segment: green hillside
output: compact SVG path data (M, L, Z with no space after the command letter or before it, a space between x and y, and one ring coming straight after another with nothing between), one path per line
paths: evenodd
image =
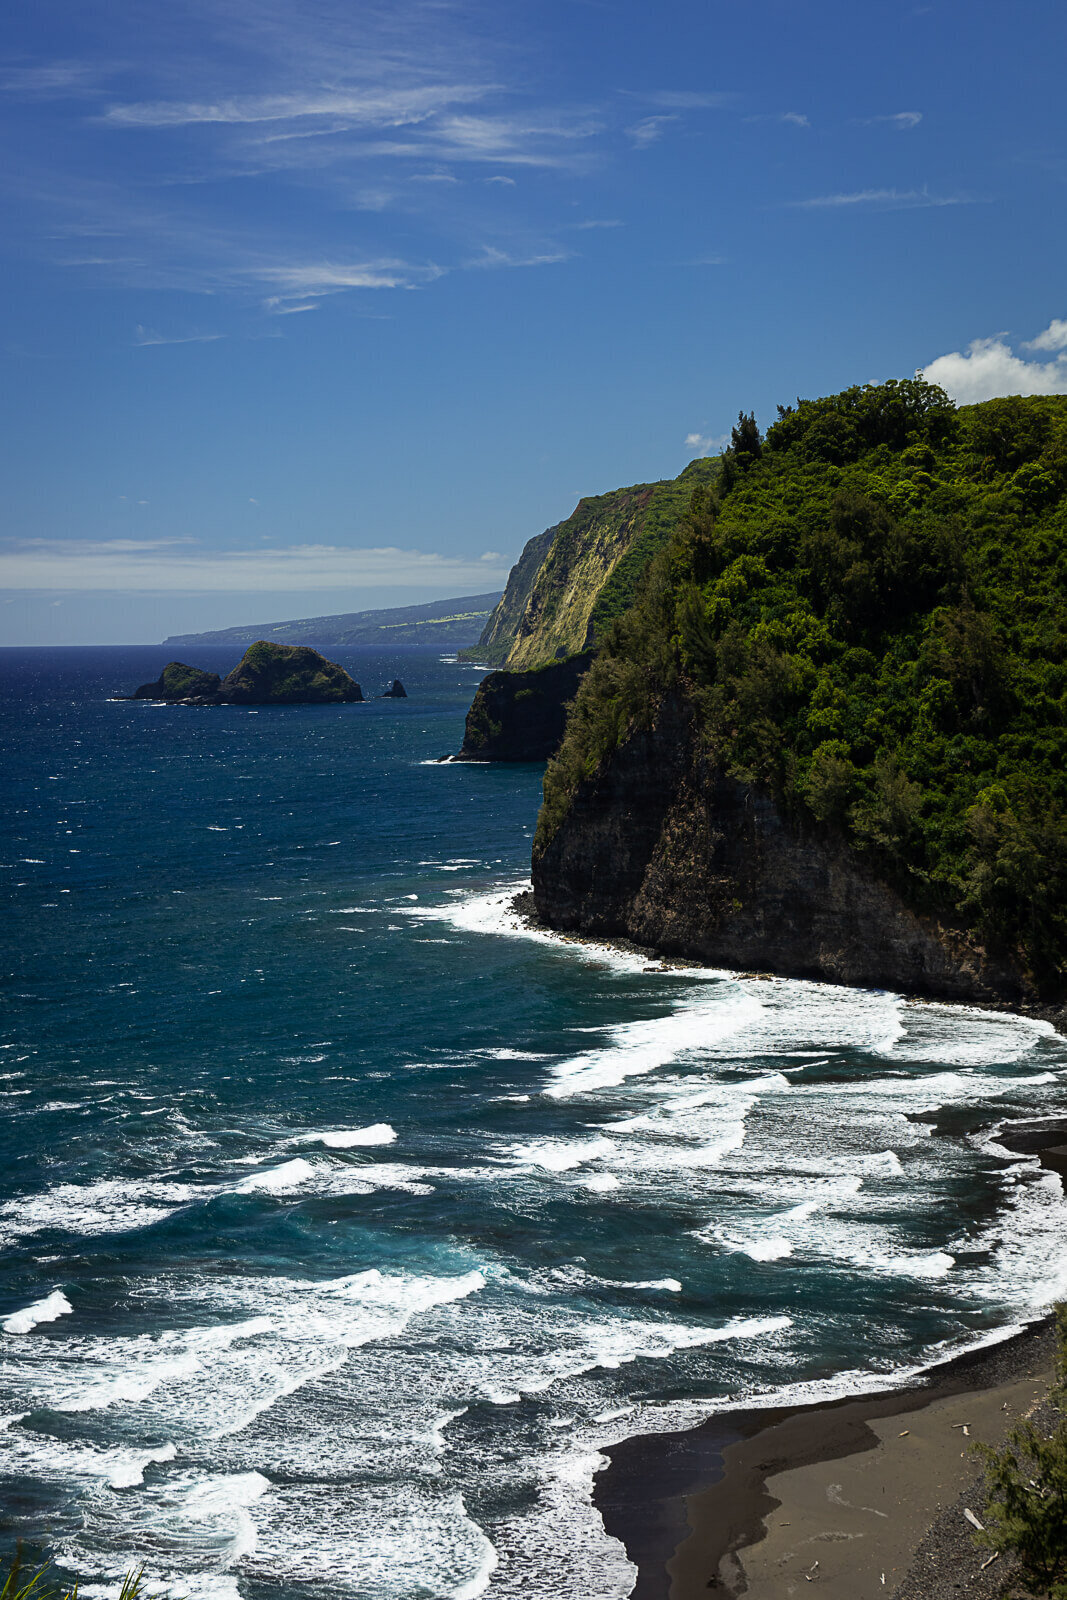
M287 644L309 645L324 649L432 647L455 648L472 644L501 596L496 592L414 605L245 626L168 637L163 643L170 647L199 648L223 645L246 646L261 640Z
M681 526L647 571L636 607L611 625L577 699L560 754L548 770L536 852L545 850L579 783L637 728L649 726L668 691L689 705L708 761L773 795L783 813L847 840L913 908L960 919L987 948L1001 950L1030 973L1040 992L1062 992L1067 951L1067 397L1010 398L956 410L942 391L917 379L863 388L786 408L763 441L749 418L736 431L717 486L698 485Z

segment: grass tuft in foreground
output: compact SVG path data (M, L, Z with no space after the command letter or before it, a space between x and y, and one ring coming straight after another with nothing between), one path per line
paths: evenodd
M999 1555L1014 1556L1019 1566L1010 1588L1054 1600L1067 1600L1067 1305L1059 1305L1056 1313L1058 1340L1057 1381L1049 1396L1056 1417L1051 1432L1042 1431L1028 1418L1013 1428L1004 1447L975 1446L986 1467L985 1527L975 1539Z

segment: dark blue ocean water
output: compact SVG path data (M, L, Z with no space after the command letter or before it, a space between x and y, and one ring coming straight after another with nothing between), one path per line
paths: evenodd
M478 673L432 654L344 660L372 695L399 671L411 698L345 707L185 709L114 700L163 666L159 649L0 652L5 785L0 1240L0 1538L48 1548L92 1592L143 1558L156 1588L203 1596L341 1595L374 1600L490 1594L622 1600L635 1574L588 1499L604 1446L632 1434L685 1427L732 1400L882 1382L1032 1316L1067 1285L1060 1183L994 1142L998 1122L1063 1109L1067 1048L1043 1024L817 985L680 970L524 933L507 908L526 871L541 782L538 768L435 764L457 746Z

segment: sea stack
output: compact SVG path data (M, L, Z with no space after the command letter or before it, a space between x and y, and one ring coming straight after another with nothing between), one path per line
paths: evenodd
M242 704L247 705L348 703L363 701L362 689L343 668L309 647L283 645L261 640L249 647L240 663L222 680L216 675L174 661L166 666L157 682L139 687L131 698L148 698L190 705Z
M383 694L380 698L407 698L407 693L402 683L399 679L394 679L391 686Z
M287 704L359 702L363 700L361 688L341 666L329 660L308 646L289 646L266 641L259 641L249 647L241 661L220 684L219 695L222 703L245 704Z
M206 672L174 660L165 666L158 680L138 687L130 698L160 700L176 702L192 698L208 697L217 694L221 681L218 674Z

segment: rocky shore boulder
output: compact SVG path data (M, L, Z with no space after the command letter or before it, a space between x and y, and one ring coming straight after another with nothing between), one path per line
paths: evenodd
M157 681L145 684L137 688L131 698L173 701L212 696L218 692L221 680L218 674L203 671L174 660L166 665Z
M363 701L362 689L341 666L328 660L314 649L304 646L289 646L266 641L259 641L249 647L241 661L222 681L218 691L221 703L248 704L344 703Z

